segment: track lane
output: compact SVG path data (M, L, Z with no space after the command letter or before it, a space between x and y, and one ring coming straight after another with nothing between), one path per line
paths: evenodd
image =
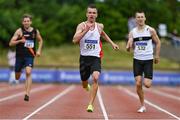
M175 119L175 118L147 104L146 105L148 112L141 114L136 112L139 104L139 100L131 96L126 93L126 89L135 94L136 94L134 86L123 86L119 88L118 86L106 86L100 85L100 92L105 109L107 113L107 117L109 120L120 119L120 120L125 119L125 120L130 119L149 119L147 120L156 119L161 119L165 120L169 119ZM75 89L63 96L35 114L29 119L100 119L105 120L105 117L100 106L98 94L95 101L95 109L93 113L86 112L87 104L89 100L89 94L79 85L75 85ZM51 88L31 94L29 102L23 102L23 96L16 97L0 103L0 119L22 119L26 117L45 104L57 95L70 86L70 85L54 84ZM164 97L153 92L145 91L145 98L151 102L173 113L178 116L179 116L178 102L172 98ZM7 93L11 91L14 95L19 92L19 87L18 89L8 90L7 89ZM48 85L50 84L33 84L34 88ZM160 88L156 87L155 90L159 90L164 93L164 90L161 91L161 86ZM170 92L172 90L175 95L174 89L170 88ZM0 92L0 97L2 93L3 93L6 91ZM175 108L173 103L177 103L176 104ZM23 90L24 92L24 87Z
M33 111L40 106L45 103L58 93L65 89L67 86L68 85L64 85L62 86L49 84L45 84L42 86L52 86L47 89L41 90L43 91L39 91L32 93L31 91L30 100L29 102L25 102L23 99L24 96L20 96L13 99L8 100L2 103L0 103L0 119L21 119L28 115ZM41 88L39 85L39 89Z
M158 95L162 96L166 98L176 100L174 101L179 101L180 103L180 95L174 93L174 94L162 91L163 90L153 89L149 90L151 89L149 89L145 89L149 92L151 92Z
M175 86L173 87L169 86L171 87L167 86L156 86L154 87L153 88L153 89L158 90L162 92L166 92L165 93L177 96L180 96L180 86Z
M160 95L153 93L150 89L154 89L152 88L151 87L148 91L147 88L143 88L145 93L145 104L147 108L147 105L151 105L149 106L152 107L160 111L161 112L165 113L165 114L169 115L168 120L169 119L175 119L179 118L180 120L179 115L180 115L179 112L178 107L179 105L177 106L174 104L176 100L172 99L169 98L169 99L162 95ZM138 98L136 92L131 88L126 89L129 90L130 95ZM149 111L149 108L146 109ZM170 116L173 118L169 118ZM127 91L126 91L127 93L129 92ZM163 119L165 119L164 117Z
M145 119L173 119L172 117L154 108L147 105L148 109L148 112L143 114L137 113L137 110L139 106L139 100L129 95L125 92L126 86L125 89L117 86L103 86L101 89L101 91L104 102L107 112L109 119Z
M6 87L0 88L0 99L4 97L5 97L18 93L16 92L21 92L25 90L25 89L23 84L18 84L20 85L13 86L7 85Z
M88 104L89 98L89 93L83 89L80 85L77 85L74 90L69 93L65 95L61 98L55 101L44 109L42 110L37 114L31 117L33 119L84 119L104 119L101 109L98 102L97 97L95 101L94 111L95 112L91 113L86 112L86 108Z
M0 90L0 99L6 97L16 94L22 92L24 92L25 95L25 85L23 84L21 84L13 86L7 84L7 86L5 88L1 89ZM43 84L33 84L32 86L32 90L33 89L44 86Z
M172 113L180 118L180 100L179 98L180 96L176 96L175 99L173 96L173 98L169 96L165 96L165 95L161 93L162 94L156 94L152 91L148 90L150 91L146 91L146 98L156 104L164 109L165 109Z
M0 87L0 95L5 91L7 91L12 90L12 91L16 89L19 89L25 86L22 84L12 85L6 84L6 86Z

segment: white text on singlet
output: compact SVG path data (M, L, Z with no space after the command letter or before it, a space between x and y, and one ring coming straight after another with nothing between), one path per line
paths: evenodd
M143 31L139 32L137 29L137 27L132 30L134 45L134 58L140 60L148 60L153 59L153 47L151 35L150 31L149 26L146 25Z

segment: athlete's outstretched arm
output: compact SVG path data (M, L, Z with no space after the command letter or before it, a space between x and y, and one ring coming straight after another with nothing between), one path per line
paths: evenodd
M104 25L100 23L98 24L98 28L101 33L101 35L103 38L104 39L112 45L113 49L117 50L118 48L119 50L119 46L113 42L103 29L104 29Z
M154 59L155 64L159 63L160 59L160 54L161 42L154 28L150 28L152 29L150 30L152 35L152 40L154 41L155 45L155 61Z
M119 46L113 42L110 38L105 32L106 31L102 31L101 34L102 37L108 42L112 45L113 49L117 50L118 48L119 50Z
M37 30L37 36L36 37L38 41L38 48L36 54L38 57L41 55L43 43L43 40L40 34L39 30Z
M119 46L113 42L103 29L104 29L104 25L99 23L98 26L99 30L101 33L101 35L103 38L104 39L112 45L113 49L117 50L118 48L119 50Z
M20 43L25 43L25 39L22 38L21 40L17 40L21 35L22 37L21 33L21 29L17 29L10 41L9 44L9 46L14 46Z

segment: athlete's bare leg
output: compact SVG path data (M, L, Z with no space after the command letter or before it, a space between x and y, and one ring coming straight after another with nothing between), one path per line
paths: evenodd
M31 88L32 80L31 71L32 73L32 68L28 66L26 68L26 78L25 85L26 95L28 95L29 96Z
M92 87L92 89L90 95L90 100L89 104L93 105L94 103L95 98L97 93L98 87L98 81L100 73L98 71L94 71L92 75L93 82Z
M136 91L139 97L139 99L142 107L143 105L144 107L144 92L142 86L142 76L137 76L135 77L136 83Z
M15 79L18 80L19 80L20 76L21 76L21 72L16 72L15 75Z
M150 88L152 84L152 79L146 78L144 78L144 84L146 88Z
M83 80L82 83L83 88L87 88L88 82L88 80Z

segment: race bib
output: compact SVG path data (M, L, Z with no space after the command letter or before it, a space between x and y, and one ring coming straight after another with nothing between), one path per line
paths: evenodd
M84 49L87 50L95 50L96 48L96 46L98 42L97 40L85 40Z
M34 41L32 40L26 40L24 46L25 47L30 48L34 48Z
M142 51L146 50L147 43L145 42L137 42L136 45L138 50Z

